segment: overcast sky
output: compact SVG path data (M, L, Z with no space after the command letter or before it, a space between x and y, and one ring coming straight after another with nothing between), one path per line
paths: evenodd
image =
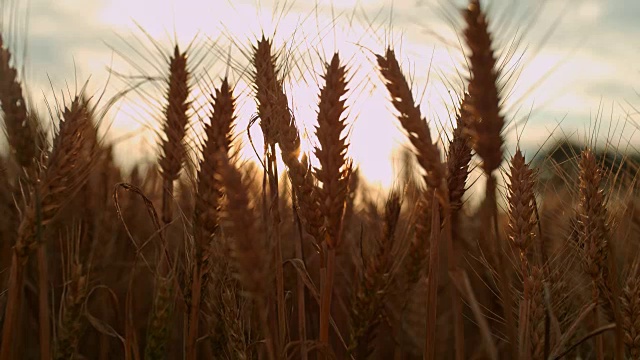
M240 71L247 61L237 49L246 50L262 31L269 36L275 33L277 45L294 49L294 65L288 73L288 85L298 120L312 134L322 62L337 50L349 65L353 76L349 101L353 124L351 153L369 181L387 186L393 182L392 150L404 143L375 67L372 52L380 53L388 43L398 48L406 72L413 77L416 96L422 99L422 110L429 119L434 134L442 129L450 129L450 110L454 103L449 92L459 93L462 85L457 71L464 72L465 67L455 30L462 26L458 9L465 1L433 0L380 0L354 0L330 1L300 0L288 3L251 0L156 0L3 0L5 10L3 30L7 33L7 1L20 3L19 17L28 18L26 76L28 88L36 101L68 85L73 92L76 77L82 83L90 77L90 91L97 93L106 86L108 97L126 88L127 83L114 76L107 85L108 67L122 74L158 76L164 63L147 35L168 52L175 39L184 48L195 38L193 59L202 59L208 77L215 83L226 72L237 85L241 105L239 130L244 130L253 110L253 101L248 97L247 74ZM554 132L556 138L575 133L584 137L601 109L603 140L611 124L617 131L610 137L615 144L622 135L621 145L638 144L634 117L629 119L625 114L640 106L640 97L636 93L640 78L640 24L640 2L632 0L501 0L486 2L498 46L506 50L515 38L520 40L505 69L511 74L505 101L505 116L510 124L507 136L511 145L515 144L516 130L524 133L521 142L526 149L536 149L561 122L561 129ZM129 94L110 114L110 137L117 138L133 131L136 135L121 143L116 155L123 162L150 156L159 101L141 101L137 94ZM231 49L234 66L228 67L226 58L219 59L220 49ZM523 132L524 118L529 118ZM197 88L206 89L202 81ZM254 137L260 137L256 127Z

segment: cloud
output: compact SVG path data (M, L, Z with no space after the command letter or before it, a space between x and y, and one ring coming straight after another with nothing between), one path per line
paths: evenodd
M366 176L389 184L390 166L384 165L404 139L394 118L370 51L381 52L388 43L400 48L405 72L413 77L417 97L424 91L423 111L432 122L439 118L446 126L452 104L448 92L459 92L465 65L454 26L460 26L459 9L465 2L419 1L393 1L393 10L389 0L292 1L286 9L272 8L283 1L260 1L260 9L254 0L229 1L163 0L152 2L144 0L31 0L28 61L30 89L37 98L42 91L49 95L50 78L55 89L67 87L65 81L73 82L76 73L81 81L91 76L92 89L97 92L105 85L107 77L106 67L112 65L128 73L134 73L135 69L113 53L105 43L111 45L141 65L153 55L139 55L125 45L139 40L151 47L150 42L136 27L136 22L166 49L173 40L186 45L198 34L203 50L210 39L222 38L220 47L226 50L225 36L230 35L237 46L247 50L250 42L263 31L268 35L277 31L276 45L297 49L298 55L289 75L300 119L311 133L323 59L337 48L350 63L355 76L353 89L357 100L350 104L356 121L352 135L352 151L362 165ZM638 53L632 42L640 33L635 14L640 13L640 3L630 0L608 1L548 1L542 9L537 1L496 1L488 4L497 43L507 48L518 34L524 36L510 62L517 70L518 80L507 102L509 118L522 117L532 107L542 106L533 112L523 141L538 142L559 119L568 114L567 124L576 127L586 123L603 98L608 102L636 99L634 85L639 83ZM131 103L136 97L129 97L122 105L121 111L114 114L114 137L154 122ZM236 71L231 74L245 95L249 92L246 74L241 75ZM226 72L225 59L208 69L213 80ZM131 157L124 149L137 145L140 136L122 144L119 150L120 158ZM251 115L252 99L243 96L243 119ZM112 79L110 94L114 94L123 83ZM161 59L153 57L149 63L162 66ZM146 131L145 140L153 143L153 134ZM157 73L148 63L144 71ZM561 20L556 28L554 23L559 15ZM571 3L579 5L572 12ZM434 126L434 136L440 127ZM555 67L550 77L544 78Z

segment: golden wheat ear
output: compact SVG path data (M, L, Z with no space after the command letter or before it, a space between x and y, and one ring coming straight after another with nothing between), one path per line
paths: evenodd
M498 168L502 162L502 151L504 143L502 132L504 125L504 119L501 113L501 100L498 85L499 72L496 66L496 61L492 44L491 34L488 27L488 21L485 14L481 8L479 0L471 0L467 9L463 12L466 25L464 32L465 42L470 51L469 59L470 75L468 88L469 98L465 109L471 116L467 125L473 149L483 159L482 168L488 175Z
M254 49L253 63L255 70L253 78L259 117L265 143L264 150L265 166L266 170L263 179L263 200L265 212L271 219L267 224L267 237L269 242L273 244L273 260L275 264L276 298L276 308L278 316L278 339L277 346L280 350L284 345L287 331L284 280L281 227L279 178L275 144L279 141L279 132L290 119L288 104L282 85L282 80L278 78L277 57L272 52L272 43L263 36Z
M194 229L196 244L196 256L199 262L205 263L210 258L209 245L219 226L220 209L223 192L223 187L217 174L220 170L220 157L229 155L233 136L233 132L235 120L235 98L227 79L223 79L220 88L214 90L216 95L212 95L211 110L209 117L210 123L205 125L204 130L206 137L202 151L202 158L197 178L197 194L194 215Z
M275 340L272 336L271 326L268 320L269 313L267 303L268 290L267 286L268 270L266 255L268 251L265 243L260 241L261 237L257 235L257 219L250 198L246 180L236 166L232 163L228 156L221 156L220 161L220 171L218 176L224 187L226 198L225 206L222 217L222 227L228 230L232 238L231 246L231 254L234 261L239 279L248 298L255 303L266 346L266 354L268 359L272 360L276 359L275 346Z
M627 356L634 359L640 358L640 281L637 261L632 266L627 277L626 283L622 293L621 300L623 315L623 319L622 326L624 330L624 340Z
M164 137L160 142L160 155L158 161L162 182L162 221L166 227L173 221L174 184L178 178L187 156L184 140L189 122L189 112L191 105L189 98L190 94L190 76L187 53L181 52L177 44L169 60L168 86L165 97L166 103L164 110L164 122L162 126ZM158 253L159 267L155 277L154 302L149 318L149 325L147 333L147 341L145 349L145 357L152 358L160 358L166 355L166 344L172 332L170 322L174 308L174 298L176 287L174 270L165 255L167 245L166 236L162 238ZM167 227L161 231L166 235Z
M505 321L505 331L508 338L507 346L510 357L518 357L516 321L513 314L514 302L512 297L511 274L500 237L498 230L498 212L496 200L497 194L497 180L494 173L500 166L502 162L504 141L502 133L505 123L502 113L499 81L500 75L496 62L491 34L487 17L482 8L479 0L470 0L467 7L463 12L465 27L463 31L464 41L468 49L469 79L468 91L470 100L464 105L470 116L470 120L467 126L467 133L470 138L472 148L482 161L481 166L487 178L485 197L485 222L489 227L489 251L493 262L498 271L500 279L499 283L501 299Z
M220 157L228 156L233 138L233 133L235 118L235 97L226 77L220 86L211 97L211 111L209 117L210 122L204 128L206 138L202 151L202 158L197 176L195 205L193 219L193 230L195 245L195 262L191 276L189 323L187 349L187 359L197 359L196 342L199 337L198 332L198 324L200 320L200 311L201 303L206 303L206 290L209 284L209 275L211 271L213 256L212 241L219 228L221 204L223 193L223 188L220 177L215 175L220 173Z
M326 239L328 248L335 248L340 245L342 224L348 189L349 176L351 169L346 154L348 146L346 138L343 134L346 128L346 118L343 117L343 113L346 109L343 97L347 91L346 68L340 64L339 56L336 52L328 66L324 78L326 82L320 93L320 98L318 114L318 124L316 130L319 146L315 148L315 154L321 166L315 170L316 178L322 183L322 187L319 191L322 208L326 224Z
M322 183L322 187L318 189L319 202L325 222L323 245L326 251L321 269L321 292L319 332L319 339L322 344L329 344L329 323L333 290L333 285L336 267L336 249L340 247L343 240L343 222L349 188L349 180L352 169L351 161L347 159L347 147L346 138L343 134L346 127L346 118L342 115L346 109L344 96L347 91L346 67L341 65L339 56L336 52L326 67L324 76L325 84L320 91L317 120L316 135L319 145L315 149L315 154L321 166L315 169L316 178Z
M312 171L306 154L301 155L300 135L292 113L289 108L287 97L283 90L282 81L279 77L278 66L278 56L273 53L271 40L262 37L253 48L253 57L252 62L254 67L253 84L261 127L267 143L272 145L277 141L282 153L282 159L287 168L292 187L296 195L298 213L302 219L304 230L314 238L316 245L324 240L324 221L320 207L318 190L315 177Z
M60 308L59 321L57 324L57 335L53 359L58 360L77 358L79 354L80 342L86 320L83 315L84 306L89 290L89 285L88 270L86 264L83 264L79 253L80 249L80 230L70 232L65 240L66 244L62 247L65 251L62 261L63 276L65 284Z
M519 252L520 267L524 290L523 298L520 303L519 320L519 354L522 359L530 353L531 336L532 332L531 325L536 325L531 318L531 311L534 301L539 304L540 296L540 290L532 290L534 280L530 270L528 257L529 250L533 241L535 224L534 215L536 211L534 190L535 182L535 173L526 162L522 153L518 147L511 160L507 198L509 211L509 229L508 236ZM541 284L541 274L537 274L536 285Z
M379 70L383 77L393 105L398 112L397 117L415 150L418 163L426 173L424 177L426 184L433 189L441 189L442 181L445 179L447 170L441 159L441 153L437 146L432 140L428 123L421 113L419 106L415 102L409 85L398 63L394 50L388 48L384 56L376 55Z
M186 151L184 141L189 121L189 111L191 104L189 100L190 88L190 73L187 66L187 52L181 52L177 44L169 61L169 70L168 87L165 99L167 103L164 111L165 121L162 127L162 131L166 138L162 139L160 144L161 152L159 160L159 164L163 180L163 204L162 219L165 224L171 223L173 217L172 206L174 181L177 180L183 164L186 158Z
M263 36L253 48L253 57L252 62L254 67L253 80L253 84L259 119L261 128L267 145L274 145L278 140L279 131L284 123L291 118L288 106L288 101L283 89L282 79L279 78L279 74L277 66L278 57L272 51L273 46L271 40L267 39Z
M603 179L602 171L592 150L587 148L580 154L579 169L579 191L580 195L578 209L578 237L579 245L582 249L583 269L590 278L592 283L592 300L596 305L593 312L593 327L598 328L601 316L601 305L608 305L606 298L610 289L608 282L608 270L607 261L609 254L608 248L609 234L609 225L607 221L607 213L604 195L601 188ZM596 352L601 359L604 352L604 340L602 336L595 337Z
M529 250L534 238L534 229L536 225L534 215L536 211L534 189L536 185L536 173L525 160L524 156L518 147L511 160L507 200L508 200L509 216L509 237L519 251L522 264L523 276L527 273Z
M467 189L466 184L470 170L470 164L472 157L472 150L465 130L470 120L470 114L466 108L466 104L469 100L469 95L466 93L464 98L460 104L456 120L457 124L453 132L453 136L449 144L447 156L447 181L453 221L457 223L456 215L463 207L463 198ZM454 229L457 227L454 223Z
M438 201L432 203L430 234L430 250L428 275L429 281L427 300L427 331L425 341L424 359L434 359L436 351L436 330L438 294L438 278L440 271L440 257L438 249L441 235L445 238L445 242L448 247L448 256L451 260L449 264L455 264L453 250L450 211L449 191L447 187L447 169L446 164L442 162L440 150L432 140L428 123L421 113L419 105L415 103L409 84L402 72L394 51L388 48L384 56L376 55L378 67L383 77L393 105L398 112L397 117L415 150L415 155L418 163L425 172L423 178L428 190L423 192L423 199L428 202L433 193ZM456 290L451 286L452 301L455 312L455 326L456 338L461 342L463 330L461 323L462 317L459 297ZM458 357L462 357L463 349L459 348L455 351ZM440 231L440 212L444 214L442 218L443 232ZM420 214L419 218L427 223L426 214ZM429 209L423 206L421 210L426 213ZM418 227L417 235L427 235L420 232Z
M33 196L29 196L29 201L21 217L11 265L10 280L5 311L5 320L3 327L2 350L0 350L0 358L7 359L10 355L10 345L13 334L17 332L19 328L17 321L22 298L21 294L23 290L25 268L30 256L46 238L43 233L62 207L83 184L86 180L90 165L81 155L85 140L86 128L91 126L85 104L77 96L69 107L65 108L61 115L59 128L53 142L53 147L46 162L46 166L42 171L39 182L34 185Z
M27 111L27 107L16 69L11 64L11 52L4 45L2 34L0 34L0 105L4 114L4 121L10 147L18 163L25 168L29 168L34 162L37 152L36 129L33 122L29 117Z
M376 338L376 331L384 318L380 315L384 310L390 284L393 280L392 271L394 264L393 252L396 229L400 218L402 199L399 192L394 190L390 194L385 204L384 222L382 235L379 239L374 256L368 260L361 276L351 310L351 330L349 348L350 353L359 359L367 359L373 351Z

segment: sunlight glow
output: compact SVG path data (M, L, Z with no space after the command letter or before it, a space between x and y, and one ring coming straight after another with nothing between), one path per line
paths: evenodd
M68 0L58 9L79 22L76 28L61 28L52 32L58 41L64 41L69 51L60 57L64 71L54 71L51 87L47 71L39 69L37 86L49 97L51 88L61 88L75 73L81 82L91 77L92 93L99 94L107 80L107 68L115 70L107 86L107 96L114 96L138 80L123 80L122 76L143 75L155 79L142 87L145 93L129 92L111 114L109 137L121 141L116 149L116 158L127 166L142 159L152 160L163 103L162 83L158 81L166 70L165 58L176 42L183 48L192 43L192 60L202 60L204 71L195 74L193 101L197 109L194 115L190 146L194 149L202 129L201 119L207 119L206 94L227 73L235 85L239 108L237 131L244 146L243 157L256 159L246 132L249 119L256 113L252 96L249 61L252 43L263 34L272 38L286 60L285 87L301 133L304 153L312 153L315 142L314 129L323 64L336 50L348 67L351 78L347 100L350 129L350 154L369 183L385 189L396 183L399 166L398 150L407 144L376 68L374 54L383 52L388 45L395 47L405 73L412 81L414 95L430 125L434 138L446 144L466 72L459 39L448 18L460 14L454 5L435 2L392 2L387 0L305 1L236 1L162 0L154 2L122 0L97 1L80 11L79 0ZM592 83L608 79L632 94L638 70L602 52L582 48L577 51L552 42L539 48L528 45L526 33L523 41L507 60L505 116L508 121L527 121L528 136L522 138L525 147L540 144L565 113L572 119L587 119L603 95ZM604 14L604 4L597 1L584 1L567 19L583 26L588 23L597 32L595 25ZM31 21L31 33L43 39L52 31L51 17L41 16ZM257 124L251 131L256 148L261 148L261 133ZM551 25L533 26L531 35L543 34ZM512 34L497 34L500 43L508 45ZM505 136L512 145L518 134L509 131ZM45 7L46 0L33 0L37 7ZM561 26L557 31L564 36L571 32ZM549 11L562 9L561 5L552 3ZM53 57L41 61L55 63Z

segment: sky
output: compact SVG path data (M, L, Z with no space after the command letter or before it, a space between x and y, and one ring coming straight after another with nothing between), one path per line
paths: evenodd
M375 66L375 55L390 45L396 49L434 135L445 139L451 129L452 113L462 88L466 67L460 42L462 24L459 10L465 1L439 0L301 0L288 2L267 0L90 0L3 0L2 29L11 46L27 52L18 57L32 102L46 115L45 97L48 101L80 87L88 80L88 92L107 100L140 82L140 75L159 80L167 67L165 58L176 42L184 49L191 43L192 63L200 62L195 71L194 100L197 108L205 103L205 94L226 74L236 86L239 105L238 133L242 142L248 142L246 127L255 110L247 70L249 48L262 33L274 38L275 46L287 49L286 87L299 125L309 136L306 151L313 146L313 127L323 63L337 50L352 75L348 98L351 148L349 152L367 180L375 186L390 187L401 167L397 150L406 144ZM640 76L640 51L638 47L640 2L629 0L496 0L483 2L490 17L500 63L504 65L504 114L508 124L505 134L511 151L518 141L531 157L550 136L556 140L570 135L583 139L597 126L601 141L632 150L639 142L634 108L640 108L640 96L637 92ZM143 81L137 91L128 91L106 115L107 139L116 142L116 160L129 167L137 161L153 158L161 106L161 82ZM193 138L199 135L198 115L205 116L201 110L194 117ZM260 131L257 125L250 130L260 149ZM26 36L7 36L7 29L17 29ZM252 158L249 145L243 155Z

